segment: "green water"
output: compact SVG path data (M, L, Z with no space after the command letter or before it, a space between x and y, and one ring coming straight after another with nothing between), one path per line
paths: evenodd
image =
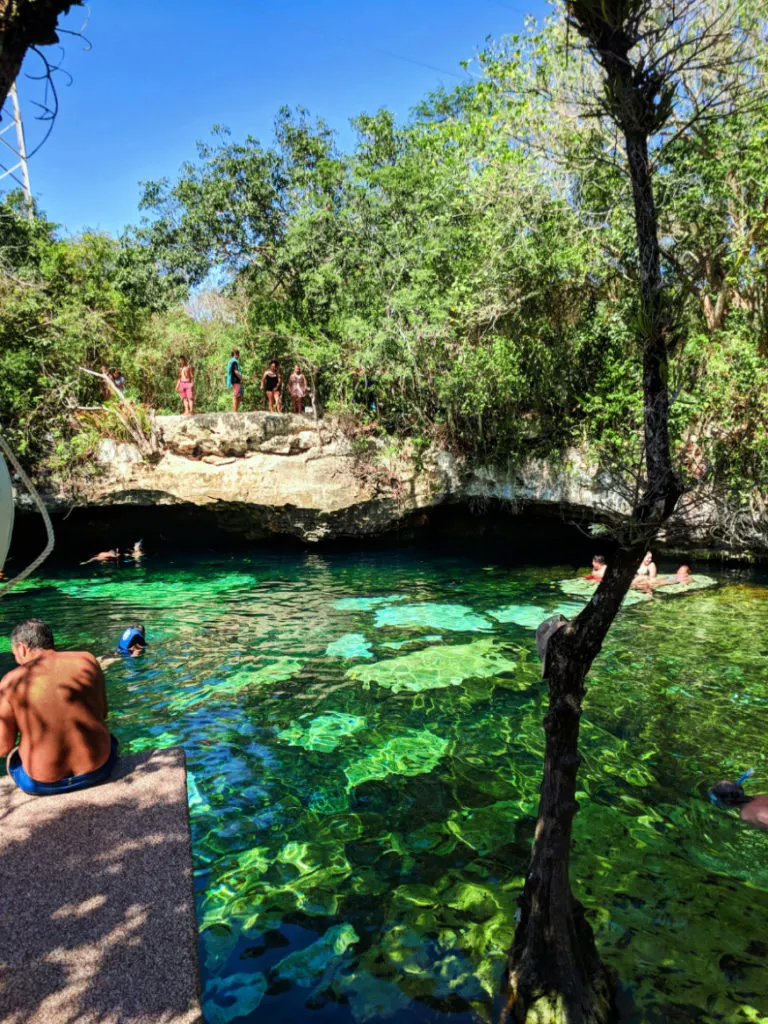
M540 613L575 603L552 582L575 574L577 566L514 569L467 559L428 559L409 553L322 556L298 554L224 560L152 561L143 568L89 568L87 576L51 574L0 602L1 634L17 619L37 614L53 622L59 644L106 653L129 621L145 621L151 646L141 659L120 661L106 670L114 730L126 752L181 743L187 752L206 1020L361 1022L462 1022L492 1020L534 826L542 761L545 696L532 633ZM716 589L641 602L622 612L592 673L582 727L581 811L575 822L573 879L595 929L601 953L621 978L621 1007L626 1021L768 1021L768 833L753 832L705 799L712 781L756 767L752 791L768 790L766 755L768 588L745 578L722 576ZM11 663L3 640L2 669Z

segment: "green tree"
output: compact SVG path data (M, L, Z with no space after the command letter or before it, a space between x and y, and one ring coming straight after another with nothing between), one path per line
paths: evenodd
M620 153L629 179L636 237L634 271L638 292L633 328L642 357L643 461L642 490L621 533L619 546L592 601L579 616L552 635L546 651L545 673L549 686L549 710L545 720L546 748L539 812L530 866L520 904L521 916L510 957L507 1017L519 1021L597 1022L615 1020L610 981L600 961L589 924L570 887L569 857L578 765L578 735L585 680L648 546L674 509L684 489L670 443L669 355L680 345L681 321L674 303L675 285L663 274L655 174L663 160L666 137L677 116L684 124L673 138L714 113L720 117L751 104L756 81L745 40L751 26L736 11L705 0L692 0L668 10L653 0L567 0L567 24L581 36L600 73L600 91L588 84L583 97L594 113L616 129L615 153ZM694 75L714 83L691 103L686 86Z

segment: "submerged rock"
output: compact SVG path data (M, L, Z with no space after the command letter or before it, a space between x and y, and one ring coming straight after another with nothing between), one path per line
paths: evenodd
M266 977L261 972L256 973L237 973L218 978L214 977L208 980L203 991L202 1008L206 1024L227 1024L237 1018L249 1016L259 1006L268 987Z
M366 970L356 969L339 980L335 988L346 998L355 1020L361 1024L371 1021L385 1020L410 1006L410 1000L395 981L378 976Z
M432 772L448 748L448 741L427 731L409 731L404 734L391 739L367 756L347 766L344 770L348 780L348 788L353 788L367 781L386 778L389 774L399 774L413 776Z
M350 715L339 712L332 712L312 719L306 727L294 721L288 728L278 733L278 738L294 746L300 746L306 749L327 752L333 751L344 738L366 728L367 722L366 717Z
M483 857L495 849L514 840L514 829L515 821L523 817L524 813L519 804L513 801L500 801L493 804L478 808L453 811L447 822L447 828L463 842Z
M326 649L326 655L339 657L347 659L362 658L373 658L373 653L371 645L363 634L357 633L349 633L330 643Z
M342 599L334 603L334 608L338 610L349 611L366 611L374 609L380 606L394 603L399 601L406 600L406 595L400 594L386 595L388 596L348 598Z
M418 604L397 605L382 608L376 612L374 622L377 627L387 626L433 628L455 631L487 631L492 629L492 625L487 618L474 612L470 607L457 604L445 604L425 602Z
M193 692L182 694L171 699L168 704L168 710L176 712L183 711L214 699L219 700L234 696L249 687L284 681L299 673L303 667L303 663L291 657L276 657L269 663L258 668L251 668L238 671L225 680L212 682L204 688L196 687Z
M385 642L380 645L383 647L394 650L399 650L407 646L419 643L433 643L440 642L444 639L442 635L427 635L429 636L417 637L399 641Z
M368 684L374 682L395 692L408 691L419 692L425 690L458 685L470 678L487 678L515 670L516 663L506 658L492 639L485 639L462 645L442 645L438 647L430 647L408 654L348 670L347 676Z
M359 937L351 924L345 923L329 928L321 938L304 949L290 954L279 962L270 972L270 978L275 977L305 988L318 984L331 969L339 966L339 962L349 948L359 942Z
M210 811L210 804L205 800L200 791L198 784L194 775L191 771L187 771L187 788L188 804L190 811L205 813Z
M582 578L559 580L558 585L567 595L582 598L587 602L596 591L597 585L593 582ZM631 590L625 595L622 605L627 607L652 600L652 594L641 591Z
M533 604L523 605L512 604L487 612L490 616L500 623L512 623L535 630L541 622L551 614L541 607Z

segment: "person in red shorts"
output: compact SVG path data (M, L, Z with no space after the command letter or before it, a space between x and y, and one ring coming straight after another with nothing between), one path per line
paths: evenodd
M607 568L605 556L601 555L595 555L592 560L592 572L584 578L590 581L599 582L603 579Z
M189 416L193 415L194 397L194 376L193 369L184 356L179 356L179 376L176 385L176 389L183 404L183 415Z

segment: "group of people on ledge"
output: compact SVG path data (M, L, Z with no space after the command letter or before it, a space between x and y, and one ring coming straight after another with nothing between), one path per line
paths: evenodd
M657 587L674 584L681 584L685 585L694 582L688 565L680 565L675 574L660 577L651 552L647 552L643 559L631 584L633 588L649 592ZM591 572L584 578L594 582L601 582L607 569L606 558L601 554L593 556Z
M10 643L16 666L0 679L0 757L7 757L8 774L23 792L36 796L49 796L89 788L109 781L118 762L119 744L107 725L108 707L106 684L103 669L112 659L98 659L87 651L56 651L52 628L40 619L29 619L18 624L11 632ZM717 783L708 795L712 803L723 808L738 808L743 821L768 830L768 794L752 796L746 794L742 785L751 771L735 782L726 780ZM147 649L145 626L138 624L125 627L114 653L116 657L137 657Z
M260 388L265 395L269 412L282 413L283 377L278 360L272 360L262 374ZM227 387L232 390L233 411L238 412L243 397L244 385L244 377L240 362L240 350L233 348L227 369ZM304 410L304 402L308 392L308 387L305 375L297 363L288 378L288 394L291 400L291 412L300 415Z
M268 412L283 413L283 377L278 360L272 360L263 372L259 386L265 396ZM195 391L195 378L193 365L181 354L178 358L179 366L175 389L182 404L182 415L189 416L194 415ZM238 412L243 398L245 383L238 349L232 349L226 372L226 384L232 395L232 410ZM291 413L302 414L309 390L308 383L301 368L297 363L288 377L287 388L291 403ZM125 396L126 378L119 370L102 366L101 371L105 398L113 397L115 387L121 396Z
M272 360L262 374L259 387L265 396L269 412L282 413L283 389L283 377L278 360ZM244 373L241 366L239 349L232 349L226 372L226 384L232 395L232 412L238 412L243 399L245 386ZM183 403L183 415L192 415L194 411L194 377L192 368L184 356L179 356L180 368L176 388ZM288 379L288 392L291 402L291 411L295 414L302 414L304 410L304 403L309 390L306 378L299 365L295 365Z

